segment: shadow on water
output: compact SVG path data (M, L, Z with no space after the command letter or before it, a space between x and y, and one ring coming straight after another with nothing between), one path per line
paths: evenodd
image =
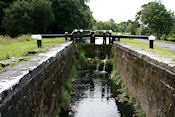
M132 117L134 113L133 112L132 108L128 107L125 105L123 105L117 101L116 100L113 96L108 78L109 78L109 74L104 72L94 71L90 71L86 70L88 71L80 71L77 76L73 81L73 90L71 93L71 97L72 97L71 101L70 108L67 112L61 112L61 117Z

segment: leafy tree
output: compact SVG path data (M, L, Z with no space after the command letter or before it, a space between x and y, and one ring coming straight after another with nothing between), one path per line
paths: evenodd
M143 9L138 13L137 14L137 21L140 17L140 19L152 33L156 34L156 35L159 40L162 36L163 35L165 35L165 38L169 35L172 29L172 28L174 21L173 22L174 17L172 13L167 11L164 5L159 2L151 2L142 6Z
M103 21L96 22L95 26L95 30L109 30L118 31L118 26L114 21L113 19L108 20L110 21L102 22Z
M32 2L30 3L32 7L31 12L31 14L30 14L33 21L33 29L32 29L33 31L31 32L36 33L34 32L39 33L46 33L46 31L49 25L50 25L54 22L55 18L52 10L52 3L50 1L46 0L32 0Z
M64 33L66 31L70 32L74 29L76 28L78 29L82 28L83 29L91 28L92 26L93 19L92 14L90 11L89 7L85 5L84 0L53 0L52 2L52 6L55 16L55 21L53 25L51 27L52 32L59 33Z
M3 0L0 0L0 17L1 15L0 19L0 34L4 34L5 32L2 26L1 25L2 25L2 21L4 14L4 13L3 9L7 8L12 1L8 1L8 0L7 1Z
M133 35L135 35L137 32L137 28L138 30L139 26L138 22L134 21L130 21L128 24L128 31Z
M120 23L119 23L118 27L119 25L119 32L125 32L127 27L127 22L122 22Z
M5 10L5 14L3 18L2 25L5 30L6 28L6 33L11 35L12 36L16 36L20 34L33 33L40 33L44 32L49 25L53 22L54 18L54 16L52 12L51 2L47 0L35 0L27 1L23 0L19 1L19 0L11 4L10 7L6 8Z

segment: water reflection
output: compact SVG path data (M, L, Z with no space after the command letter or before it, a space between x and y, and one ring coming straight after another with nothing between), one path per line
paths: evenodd
M74 79L73 84L74 91L72 93L71 110L69 113L69 117L120 117L120 112L118 111L118 107L116 104L115 100L112 96L111 89L107 80L106 79L108 76L109 78L108 74L100 72L86 71L81 71L78 75L76 79Z

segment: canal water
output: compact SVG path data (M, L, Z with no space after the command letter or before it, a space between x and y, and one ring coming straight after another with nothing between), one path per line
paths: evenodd
M110 84L108 78L110 77L108 73L99 71L98 70L92 71L86 70L88 71L79 71L79 72L76 78L73 79L73 90L71 93L71 97L72 97L69 111L61 115L61 117L132 117L133 112L129 113L128 114L127 110L125 110L125 113L122 113L119 109L118 103L114 97L111 90Z

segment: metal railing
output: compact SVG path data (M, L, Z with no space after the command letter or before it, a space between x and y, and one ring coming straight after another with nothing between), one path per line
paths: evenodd
M149 47L153 49L154 42L155 38L154 36L150 36L136 35L120 35L120 33L119 33L116 35L112 35L112 30L98 30L94 31L90 30L86 30L80 29L81 30L74 29L72 33L68 34L68 32L65 32L65 34L46 34L32 35L32 39L33 38L37 39L37 43L38 47L41 47L42 45L42 38L49 38L64 37L67 42L69 37L71 41L76 42L78 41L76 40L82 41L84 37L90 37L90 42L91 44L95 44L96 37L102 37L103 39L103 44L106 44L107 37L109 40L109 44L113 44L113 43L117 38L117 41L120 41L120 38L124 38L141 39L148 39L149 41ZM83 34L83 32L88 32L91 34ZM102 34L96 34L96 32L100 32L101 33L102 31Z

